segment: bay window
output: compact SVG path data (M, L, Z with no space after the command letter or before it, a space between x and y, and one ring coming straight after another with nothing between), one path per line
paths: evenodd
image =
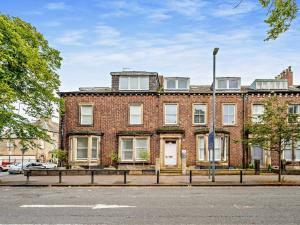
M295 153L295 161L300 161L300 140L297 140L296 144Z
M119 152L120 157L122 162L129 162L144 161L148 161L147 157L150 151L150 138L148 137L120 137Z
M215 161L220 162L226 162L228 159L229 139L229 136L225 134L217 134L215 138ZM213 151L209 149L207 144L208 140L208 134L200 134L202 135L197 135L196 143L197 153L197 161L204 161L202 162L212 161L213 155Z
M69 157L70 157L70 161L74 161L72 162L79 161L83 162L94 161L99 160L100 144L100 136L70 136L70 149L71 149Z

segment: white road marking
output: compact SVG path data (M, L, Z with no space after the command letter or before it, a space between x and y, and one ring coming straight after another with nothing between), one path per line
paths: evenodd
M254 206L246 206L248 205L243 206L239 206L235 204L232 206L238 209L247 209L254 208Z
M86 208L99 209L103 209L120 208L130 208L135 207L137 206L119 205L109 205L101 204L98 204L94 205L22 205L19 207L24 208Z

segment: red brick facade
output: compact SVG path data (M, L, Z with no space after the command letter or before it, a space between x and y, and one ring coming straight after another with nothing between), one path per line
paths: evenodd
M159 86L158 91L140 92L123 92L115 90L113 91L90 91L64 92L59 94L64 98L65 104L65 113L61 121L61 129L63 136L61 142L63 147L69 154L69 161L71 165L91 165L108 166L112 164L111 156L113 152L118 154L120 148L119 141L121 136L145 136L150 138L150 157L148 161L149 165L154 165L158 157L162 160L162 140L169 140L172 135L177 135L179 150L179 159L181 156L181 150L185 149L187 153L187 166L204 166L208 164L197 160L197 135L202 134L207 135L212 119L212 91L206 86L201 87L198 91L192 90L185 92L171 92L161 91ZM252 104L260 101L270 93L252 92L250 93L247 88L243 87L240 91L231 91L217 92L216 113L216 130L225 140L225 135L228 139L228 148L226 153L227 157L223 162L216 163L225 166L231 166L240 167L248 165L251 160L251 150L242 144L238 142L243 137L245 121L251 117L251 110ZM70 139L73 136L88 136L93 135L99 137L99 143L98 161L77 163L72 160L71 149L75 147L70 146ZM164 124L164 103L176 103L178 107L178 124L170 126ZM207 104L206 119L206 125L193 125L193 104L198 103ZM129 125L129 104L142 104L143 111L142 116L143 123L140 125ZM79 108L81 104L86 104L93 105L93 125L80 125L80 110ZM223 125L223 104L234 104L236 109L235 114L235 125ZM296 103L300 104L299 90L294 91L285 91L281 97L285 100L290 100ZM276 164L276 157L271 163ZM294 165L299 165L299 162L295 162ZM225 144L222 141L224 149Z

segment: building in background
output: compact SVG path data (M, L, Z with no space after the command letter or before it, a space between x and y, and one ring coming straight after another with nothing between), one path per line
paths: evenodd
M212 94L211 85L191 85L189 77L171 77L161 76L155 72L133 71L111 72L112 82L112 88L104 87L81 88L77 91L59 93L65 102L65 114L61 116L62 148L68 152L68 163L74 167L109 166L115 162L128 167L135 167L139 165L154 165L158 160L162 168L171 168L180 169L185 156L187 166L191 167L206 168L209 164L208 134L211 126L212 118ZM249 118L255 120L259 114L263 112L261 101L273 93L277 93L284 101L289 100L294 103L290 107L291 112L300 113L300 88L293 84L293 73L290 67L274 79L256 80L249 86L241 86L241 77L217 77L216 82L216 120L215 159L218 167L227 168L231 166L240 167L247 165L255 159L261 160L261 165L266 168L269 164L276 165L278 159L262 151L258 146L248 147L239 142L245 133L245 123ZM284 158L293 166L300 166L300 141L285 150Z
M40 140L35 141L41 147L39 148L30 149L24 153L24 161L35 161L46 162L51 161L52 157L52 151L58 148L59 130L58 123L54 122L50 119L44 120L46 119L41 119L34 122L43 128L47 130L48 135L50 136L54 143L50 143ZM22 158L21 146L20 141L16 138L9 140L3 138L0 144L0 163L5 162L21 162Z

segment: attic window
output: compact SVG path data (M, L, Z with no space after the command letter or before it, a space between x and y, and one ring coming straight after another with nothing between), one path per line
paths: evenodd
M217 89L226 90L226 89L229 90L234 89L232 90L240 89L240 78L236 77L237 78L232 77L234 78L230 78L224 77L226 78L217 78L216 81L216 87Z
M133 77L127 76L120 76L119 83L119 90L149 90L149 76L131 76Z
M188 90L189 86L189 79L187 78L165 78L165 89L168 90Z

